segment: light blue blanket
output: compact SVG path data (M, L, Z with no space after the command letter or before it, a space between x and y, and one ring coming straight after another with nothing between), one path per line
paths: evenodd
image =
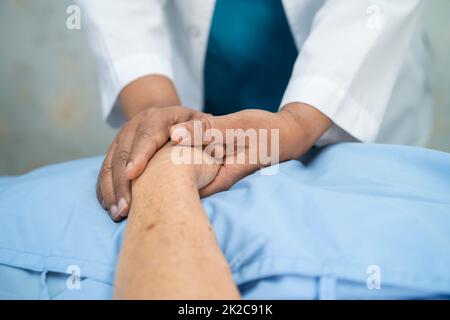
M283 163L277 175L267 176L256 173L239 182L230 190L205 199L203 203L221 247L229 262L235 279L244 298L326 299L331 298L425 298L448 297L450 293L450 154L410 147L354 144L342 144L315 151L303 160ZM20 177L0 179L0 298L111 299L115 265L126 225L113 223L96 201L95 184L102 157L43 167ZM80 288L70 285L76 277L65 275L73 271L74 265L81 274Z

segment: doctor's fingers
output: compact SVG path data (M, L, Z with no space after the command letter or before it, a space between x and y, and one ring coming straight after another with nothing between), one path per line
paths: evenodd
M222 116L213 116L205 114L198 118L174 125L170 129L170 139L182 145L190 146L205 145L213 142L217 144L224 144L227 129L240 129L247 130L243 126L243 122L237 114L233 114Z
M202 198L227 190L240 180L258 170L259 166L255 164L226 164L229 162L235 163L236 161L235 156L226 156L224 160L224 165L221 166L218 173L214 180L209 184L199 190L199 193Z
M126 168L126 172L128 180L133 180L141 175L145 169L148 163L155 153L168 142L169 138L168 129L160 124L147 125L142 123L137 130L132 145Z
M136 133L137 123L133 122L128 122L116 137L117 145L113 153L111 162L113 190L116 202L109 207L110 213L114 220L120 220L127 217L131 203L131 182L128 178L126 172L126 166L128 162L131 149Z
M148 163L155 153L169 141L169 130L172 125L190 120L197 116L200 112L185 107L177 106L154 109L150 109L143 113L133 142L127 166L127 176L130 181L136 178L145 170Z
M107 210L113 220L114 220L110 213L110 209L112 205L116 203L115 195L113 187L112 170L111 164L112 162L112 158L117 144L114 140L109 147L103 163L100 170L97 182L97 193L98 199L103 208Z

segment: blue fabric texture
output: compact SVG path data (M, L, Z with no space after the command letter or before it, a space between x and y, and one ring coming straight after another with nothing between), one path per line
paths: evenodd
M217 0L209 36L204 72L205 112L215 115L223 115L249 108L277 111L291 75L298 53L284 10L281 0L266 0L262 1L246 0Z
M300 161L291 161L280 165L276 175L262 175L258 172L240 181L229 190L203 200L203 204L244 298L328 299L341 298L419 298L449 296L450 289L450 154L410 147L354 144L341 144L316 150ZM56 299L107 299L112 297L112 286L115 266L126 225L113 223L96 201L95 184L102 156L42 168L16 178L8 178L8 182L0 185L0 298L25 298ZM77 265L81 272L81 289L71 290L65 287L67 267ZM369 290L366 285L371 265L380 269L380 290Z

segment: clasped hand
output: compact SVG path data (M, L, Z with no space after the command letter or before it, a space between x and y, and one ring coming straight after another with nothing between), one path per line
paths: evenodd
M214 145L210 150L215 158L221 157L223 161L215 178L210 183L199 190L202 197L226 190L239 180L265 166L273 164L262 161L260 157L256 157L256 161L251 161L248 155L251 141L246 137L239 142L239 133L244 133L251 129L255 135L255 141L261 142L260 132L266 132L267 144L274 146L279 150L270 150L277 153L276 161L281 162L297 158L311 147L315 141L330 125L328 118L312 107L302 104L292 104L284 107L281 111L274 113L261 110L246 110L223 116L213 116L179 106L159 108L150 108L139 113L125 124L109 147L98 177L97 186L97 196L100 203L114 221L119 221L127 217L131 203L131 182L142 174L155 153L169 141L187 146L203 145L203 147ZM230 130L237 130L236 138L230 148L229 140L217 142L217 133L212 140L211 132L219 133L225 138ZM276 130L278 142L271 141L271 130ZM243 154L244 162L237 159ZM217 152L223 146L223 152Z

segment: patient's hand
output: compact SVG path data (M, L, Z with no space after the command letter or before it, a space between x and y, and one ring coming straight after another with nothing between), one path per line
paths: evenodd
M304 154L331 125L331 120L317 109L309 105L300 103L292 103L283 107L279 112L275 113L262 110L253 110L249 109L222 116L211 116L203 115L183 123L178 123L171 128L171 139L182 145L210 145L213 141L215 146L222 144L226 152L222 153L224 159L217 176L210 184L200 190L201 196L208 196L218 192L227 190L235 183L250 174L261 168L297 158ZM263 157L264 153L270 153L270 157ZM250 161L252 152L254 156L253 161ZM234 139L233 134L242 139ZM251 138L252 134L255 138Z
M175 192L174 184L185 183L188 179L192 186L196 191L206 186L215 179L219 170L221 161L210 156L199 147L180 146L170 141L154 155L144 171L132 184L132 197L151 197L151 192L147 186L158 184L163 189L171 189ZM111 217L114 221L118 222L125 218L124 216Z
M177 145L172 142L170 142L155 154L148 166L157 167L164 171L176 172L191 177L198 190L209 184L216 176L223 160L213 158L200 147L194 147ZM145 179L145 172L143 173L144 177L136 179Z
M174 184L184 183L189 180L195 192L207 185L215 179L220 168L221 160L215 159L198 147L181 146L171 142L169 142L155 154L149 163L146 169L133 183L132 195L148 197L152 196L146 193L146 186L157 184L162 188L172 188L175 193Z
M175 146L169 143L155 154L140 177L134 181L132 189L133 200L128 219L128 224L116 272L115 297L121 299L135 298L176 299L224 299L239 298L239 293L233 281L229 267L217 243L214 232L202 207L198 189L210 183L216 176L220 165L216 163L199 148L195 153L191 147ZM193 156L180 161L180 154Z
M153 156L169 139L169 128L176 123L193 119L201 113L181 106L177 106L178 98L174 94L172 85L170 81L151 76L140 79L127 86L121 93L120 100L126 114L131 118L126 122L109 147L98 177L97 186L97 197L100 203L109 213L114 220L120 220L127 215L132 201L131 192L131 181L137 178L142 173ZM175 103L175 106L170 106L170 103Z

